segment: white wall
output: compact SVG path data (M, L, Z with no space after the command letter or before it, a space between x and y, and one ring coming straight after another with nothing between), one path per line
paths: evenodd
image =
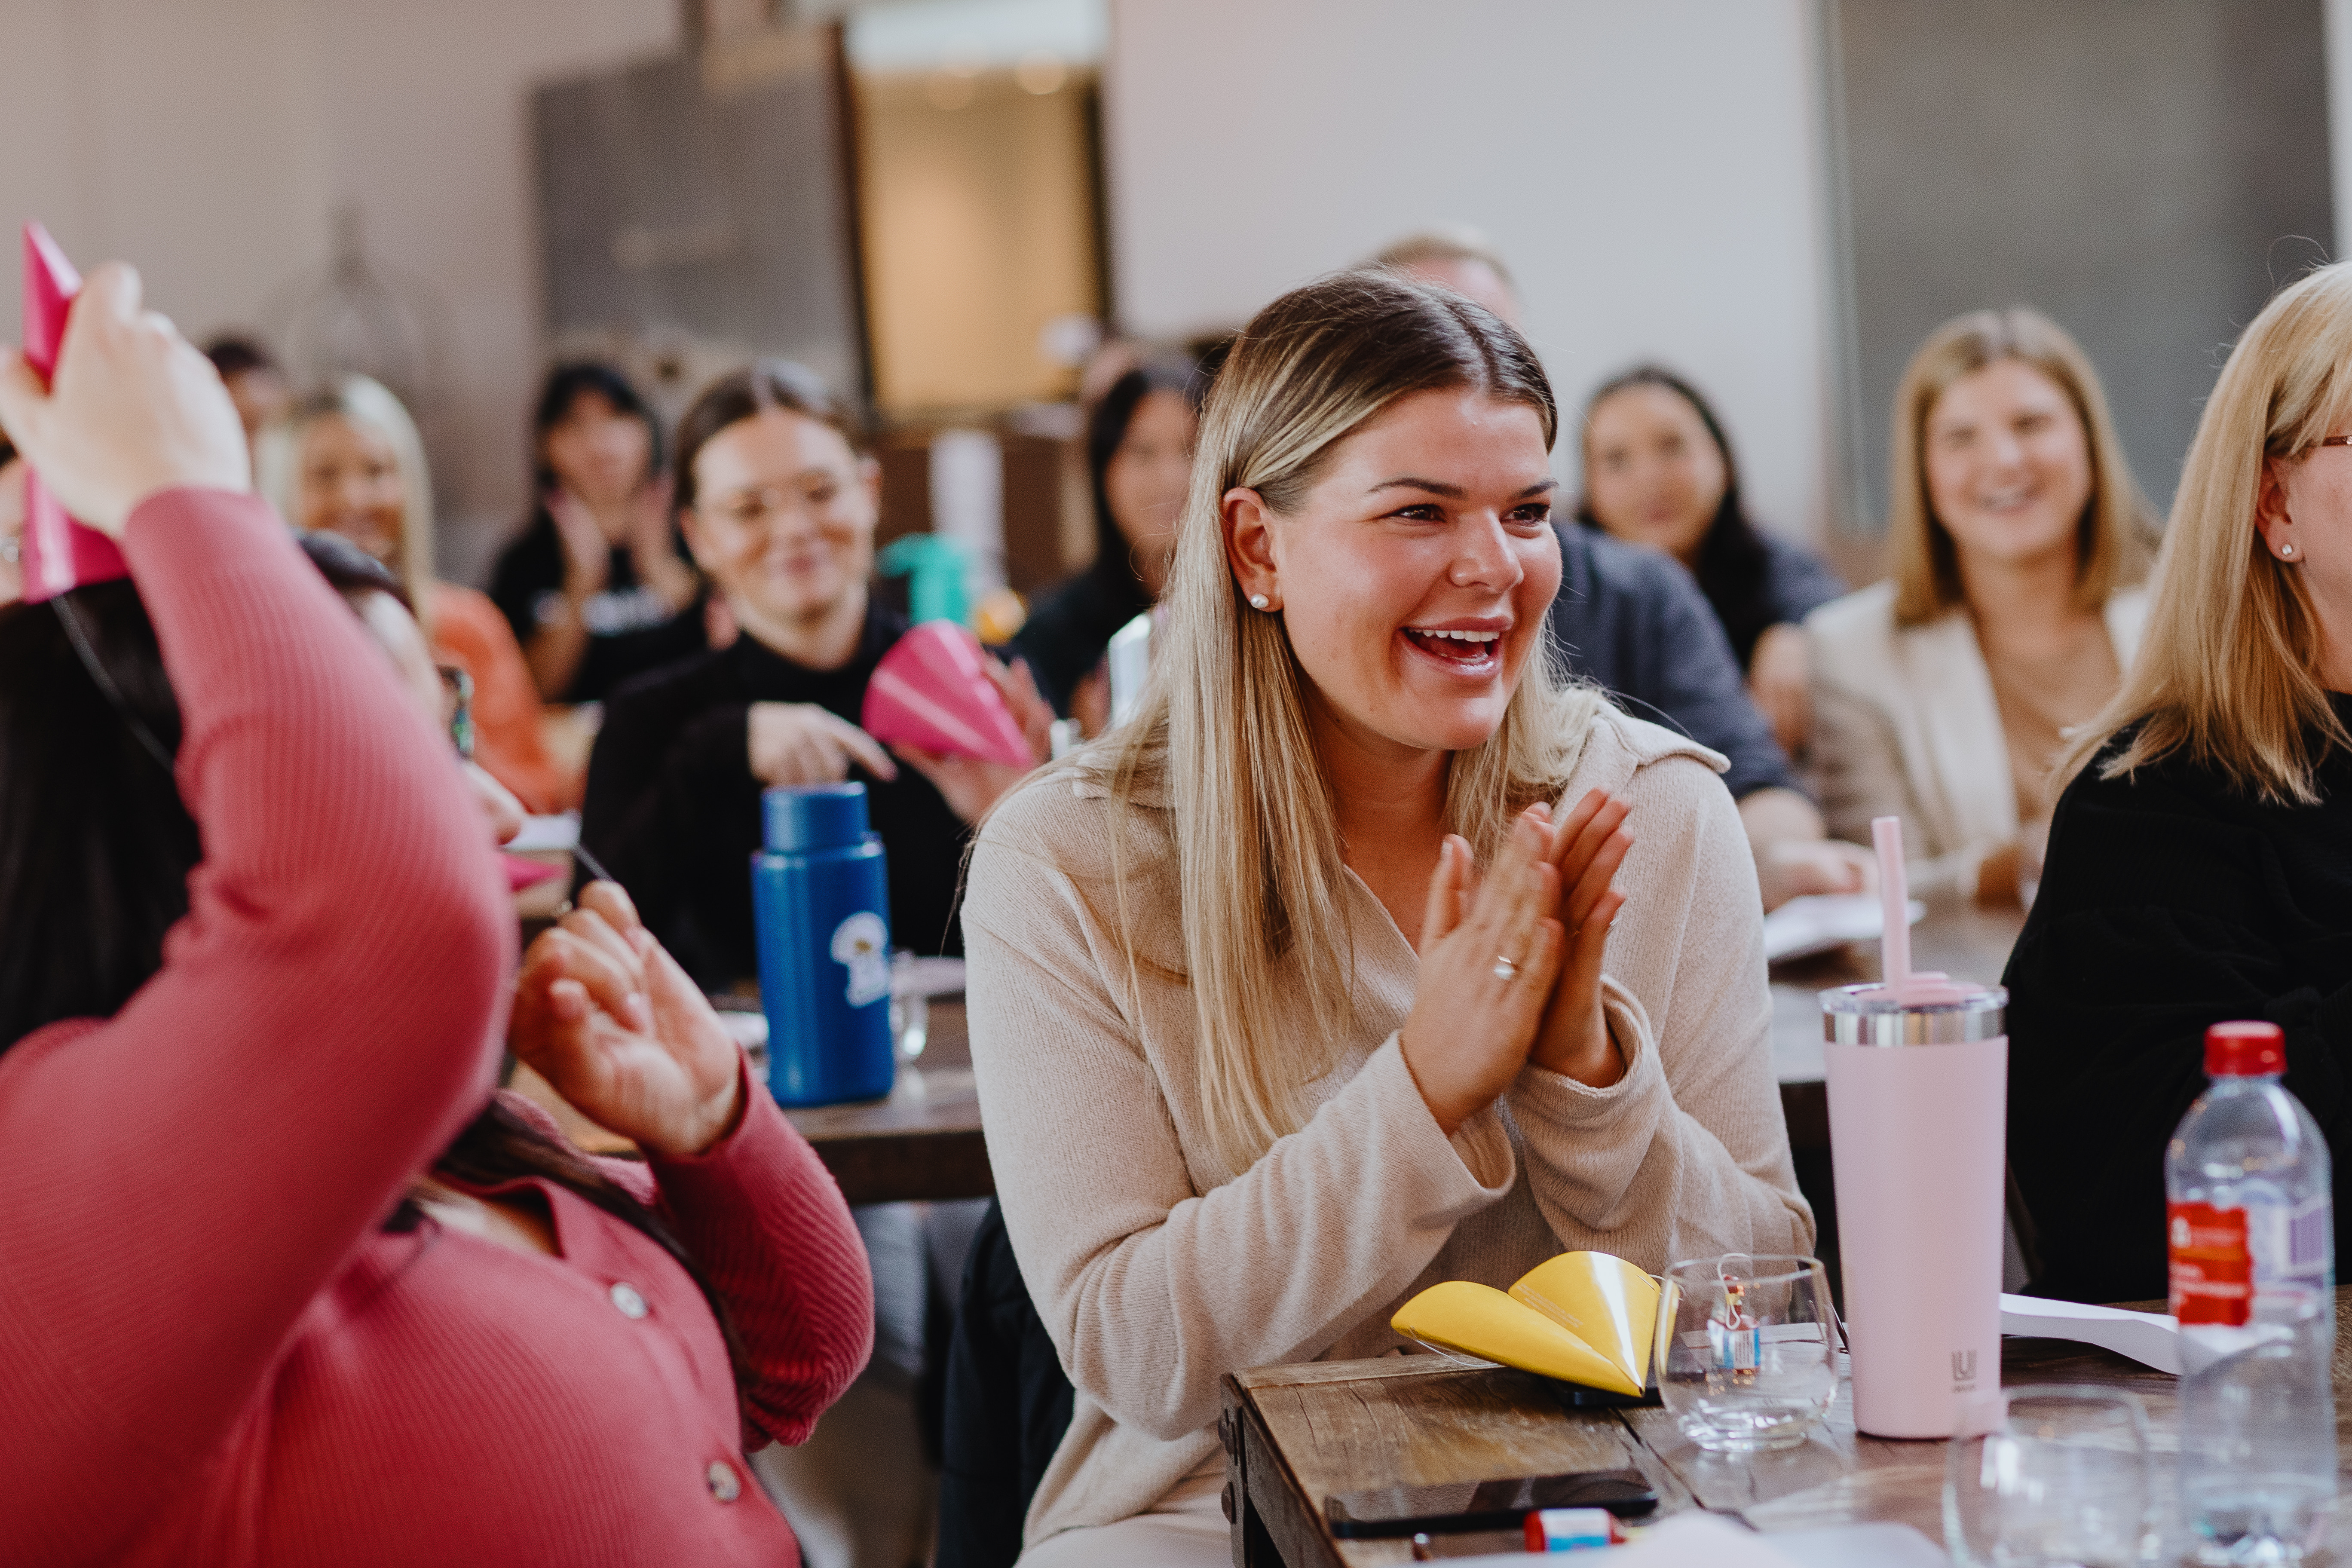
M6 334L12 337L19 267L16 224L39 216L82 264L118 255L140 264L152 300L194 335L227 325L268 326L268 306L327 258L331 212L344 202L362 207L367 249L392 274L415 279L445 310L450 350L436 444L446 563L452 575L477 574L525 504L528 405L542 355L540 269L525 95L533 82L668 47L676 27L673 0L0 0L0 285Z
M1520 276L1533 336L1567 403L1633 359L1656 356L1689 373L1722 405L1760 519L1800 534L1816 530L1825 493L1823 275L1810 0L1114 0L1105 90L1117 297L1129 329L1154 333L1237 323L1284 287L1360 258L1403 231L1438 220L1474 223L1496 237ZM17 217L40 215L84 263L115 254L141 262L154 301L193 332L267 321L265 307L326 258L331 211L357 201L373 257L425 285L446 309L453 356L436 449L452 574L478 569L524 504L523 419L543 347L525 96L530 82L667 47L676 26L676 0L0 0L0 302L16 297Z
M1811 0L1115 0L1105 90L1115 292L1125 327L1150 335L1237 324L1284 288L1364 258L1403 232L1436 222L1471 223L1493 237L1518 277L1533 339L1565 405L1574 408L1597 381L1639 359L1655 358L1686 373L1720 405L1758 520L1801 537L1818 532L1827 494L1826 272ZM1575 440L1568 438L1561 471L1573 474Z
M2352 255L2352 0L2323 0L2323 22L2327 73L2330 168L2335 220L2333 256L2337 259Z

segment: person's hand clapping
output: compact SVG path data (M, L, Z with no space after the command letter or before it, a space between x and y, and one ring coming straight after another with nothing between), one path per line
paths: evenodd
M758 702L750 707L748 728L749 766L755 777L768 786L824 784L844 781L853 763L880 780L896 779L898 771L888 752L866 731L815 704Z
M891 751L930 782L961 820L976 824L991 807L1049 755L1054 712L1038 690L1025 661L1017 659L1010 668L991 657L984 666L1023 731L1034 760L1029 765L1016 766L967 756L927 752L903 743L892 746Z
M1610 928L1625 898L1611 885L1633 840L1624 827L1629 804L1595 788L1559 821L1552 844L1561 893L1558 909L1567 937L1563 963L1529 1058L1539 1066L1595 1087L1605 1087L1622 1076L1624 1063L1608 1031L1600 999L1601 966Z
M740 1052L699 990L641 923L626 894L614 884L599 881L583 889L577 908L556 928L541 933L526 952L509 1024L509 1047L584 1116L656 1154L681 1159L701 1154L732 1131L743 1111Z
M190 487L245 490L250 488L249 458L241 423L226 391L211 364L160 314L142 310L141 279L127 264L110 262L95 269L74 301L52 382L46 391L31 365L14 349L0 351L0 426L68 511L92 528L118 538L139 503L163 490Z
M609 578L611 549L591 508L570 489L559 484L550 489L544 496L544 506L554 526L563 559L564 593L574 599L583 598L603 589Z
M1558 975L1563 947L1558 875L1549 861L1552 836L1549 812L1539 805L1521 815L1482 886L1474 886L1470 846L1456 835L1446 837L1432 882L1419 943L1420 961L1414 1002L1399 1040L1406 1064L1430 1110L1447 1137L1508 1087L1527 1060Z
M675 483L671 476L663 473L647 480L632 499L627 539L638 579L653 589L672 611L683 610L700 591L700 578L677 552L673 524Z

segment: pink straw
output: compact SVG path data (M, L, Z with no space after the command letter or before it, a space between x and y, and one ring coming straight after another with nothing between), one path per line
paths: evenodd
M1907 879L1899 816L1889 816L1874 819L1872 826L1879 869L1884 924L1882 938L1882 985L1897 1002L1906 1005L1948 1003L1966 994L1941 971L1913 971L1910 945Z
M1882 940L1882 983L1898 994L1909 989L1912 977L1909 935L1907 880L1900 818L1893 815L1875 818L1871 825L1878 864L1884 921Z

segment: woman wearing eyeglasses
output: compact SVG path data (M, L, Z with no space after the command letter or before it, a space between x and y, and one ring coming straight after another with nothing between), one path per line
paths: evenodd
M848 416L823 385L798 366L771 362L721 379L700 396L680 425L677 497L681 527L696 562L721 595L740 634L731 646L626 686L611 699L591 763L582 838L633 895L648 927L707 987L719 988L757 974L748 861L761 842L760 793L768 786L857 780L867 787L870 820L887 850L893 943L924 953L961 951L952 911L967 830L1026 770L884 747L857 726L868 679L908 624L869 594L879 495L879 466L862 452ZM1024 673L999 671L999 684L1040 749L1051 715Z

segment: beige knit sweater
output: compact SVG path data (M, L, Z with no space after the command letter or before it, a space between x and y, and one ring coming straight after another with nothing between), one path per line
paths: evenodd
M1713 752L1604 706L1595 720L1564 796L1601 785L1628 798L1635 842L1618 880L1630 896L1608 942L1605 1005L1629 1070L1603 1090L1529 1066L1498 1105L1445 1138L1412 1083L1396 1041L1414 994L1417 957L1368 888L1349 878L1357 1022L1306 1098L1313 1118L1235 1179L1220 1163L1198 1112L1192 1003L1179 981L1184 956L1165 802L1144 797L1122 823L1101 787L1060 769L1032 782L990 816L972 858L964 908L971 1039L992 1164L1022 1273L1076 1391L1075 1417L1028 1512L1028 1542L1143 1510L1212 1451L1222 1374L1256 1366L1406 1349L1387 1321L1401 1301L1434 1281L1462 1278L1500 1286L1561 1250L1604 1249L1655 1272L1674 1259L1730 1252L1802 1252L1812 1245L1811 1214L1796 1190L1768 1042L1770 1010L1753 862ZM1108 837L1125 831L1139 996L1118 938Z

